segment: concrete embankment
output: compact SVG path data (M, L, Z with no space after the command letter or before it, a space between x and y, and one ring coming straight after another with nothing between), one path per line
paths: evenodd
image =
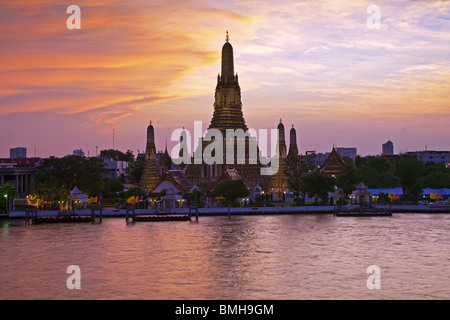
M265 215L288 214L332 214L339 209L335 206L290 206L278 207L254 207L232 208L217 208L198 208L198 216L225 216L229 214L234 215ZM429 206L419 205L377 205L373 207L377 209L389 210L393 213L450 213L450 207L446 208L430 208ZM102 218L119 218L126 217L126 209L117 210L105 209L102 212ZM9 217L5 216L3 218L17 219L21 219L25 218L25 211L14 211L9 213ZM58 211L37 211L39 217L53 217L61 215ZM189 208L178 208L162 214L189 214ZM147 215L157 213L152 209L135 209L135 215ZM92 211L88 210L76 210L74 215L85 216L90 216ZM342 207L339 211L354 211L360 208L356 205ZM196 216L196 210L191 208L191 215ZM94 215L99 216L99 211L97 210Z

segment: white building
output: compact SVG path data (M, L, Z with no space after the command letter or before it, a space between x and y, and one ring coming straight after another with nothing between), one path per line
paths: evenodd
M105 158L104 157L103 162L105 165L104 170L105 168L106 173L104 175L105 178L116 179L120 177L122 175L126 175L126 172L129 166L128 162L124 161L117 161L110 158Z

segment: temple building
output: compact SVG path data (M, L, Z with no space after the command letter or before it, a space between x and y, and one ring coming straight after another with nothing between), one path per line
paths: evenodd
M275 160L277 163L278 170L275 175L271 176L269 184L269 192L272 191L272 200L278 200L283 199L284 195L288 190L288 181L287 172L288 168L287 161L287 151L285 139L285 132L281 117L277 128L279 136L278 137L278 156ZM295 152L295 150L292 151Z
M342 157L335 147L334 146L330 154L320 168L321 171L331 176L336 176L336 177L340 175L345 171L346 165Z
M289 194L288 175L291 169L290 163L298 169L300 159L295 130L293 124L290 133L289 155L286 144L284 124L281 119L278 125L278 153L271 161L277 161L277 165L261 163L261 157L256 137L250 136L244 117L241 96L241 90L237 74L234 70L234 52L227 33L226 40L222 48L221 71L218 75L215 89L212 119L206 133L192 155L188 155L191 161L178 163L180 159L186 160L185 149L180 149L179 159L171 159L167 151L167 142L164 154L159 153L158 162L155 158L154 128L151 124L148 128L144 170L140 185L145 190L153 196L169 185L169 181L174 185L172 177L175 166L178 170L177 174L185 181L205 193L208 205L214 205L215 201L212 195L213 188L222 180L231 179L242 179L249 190L251 200L263 192L271 193L274 200L283 199L285 194ZM263 175L260 169L270 167L278 169L274 175ZM222 146L223 154L215 155L217 146ZM186 138L183 127L180 137L180 144ZM202 154L201 161L196 161L196 155ZM181 192L180 189L172 186L173 192ZM241 136L235 135L239 131L248 134ZM226 153L232 149L235 149L232 156ZM230 141L232 148L227 150ZM230 128L234 134L226 131ZM213 131L220 134L214 135ZM208 155L210 160L205 160ZM237 150L242 147L241 152Z
M173 164L167 149L167 140L166 142L165 149L164 153L161 152L162 155L161 156L158 160L158 164L159 174L161 178L167 171L174 169L173 168Z
M185 173L187 178L202 190L206 190L211 184L216 182L217 180L226 169L233 169L237 171L247 185L252 189L257 185L262 187L267 186L270 176L261 175L261 169L263 166L259 161L259 151L257 150L254 155L250 155L250 143L256 144L256 137L245 137L245 159L238 158L237 145L237 137L227 137L226 130L231 129L236 130L241 129L244 133L248 130L242 111L241 91L238 79L238 75L234 73L234 65L233 48L229 41L228 32L227 33L226 41L222 48L222 55L221 72L217 77L217 82L214 99L214 110L211 122L208 129L216 129L220 131L224 140L217 143L223 143L223 159L220 163L214 162L208 165L203 159L202 164L190 164L185 167ZM234 160L232 164L226 158L226 143L227 139L234 139ZM204 140L198 146L202 151L197 150L193 153L198 153L205 154L204 151L213 142Z
M299 155L298 148L297 144L296 131L293 124L290 130L290 137L289 152L287 156L288 159L292 159L293 160Z
M139 185L144 191L149 192L157 185L160 179L160 176L157 164L156 155L155 139L154 132L154 128L151 121L147 129L147 139L145 157L144 163L144 167L143 171Z

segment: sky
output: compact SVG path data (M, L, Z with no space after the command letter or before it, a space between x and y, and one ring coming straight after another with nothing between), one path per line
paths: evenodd
M248 127L256 129L275 129L282 117L289 142L288 131L292 124L296 128L299 151L329 152L334 147L355 147L361 156L381 154L381 144L389 140L393 141L395 153L425 150L450 150L450 1L315 0L311 1L264 0L260 1L178 0L61 0L0 0L0 158L9 158L9 148L26 147L28 157L64 156L79 148L92 157L104 149L132 150L135 155L145 149L147 127L151 120L155 130L157 150L163 150L167 141L169 151L177 142L171 140L171 131L183 127L193 132L194 121L201 121L206 130L213 114L214 92L220 65L221 52L227 29L234 52L234 64L241 88L244 117ZM72 13L66 10L72 4L80 7L81 29L69 29L66 24ZM368 9L372 4L379 9L379 29L373 28L376 12Z

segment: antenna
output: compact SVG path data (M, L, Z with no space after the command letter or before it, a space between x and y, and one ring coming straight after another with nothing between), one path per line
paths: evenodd
M113 149L115 149L115 127L113 130Z

